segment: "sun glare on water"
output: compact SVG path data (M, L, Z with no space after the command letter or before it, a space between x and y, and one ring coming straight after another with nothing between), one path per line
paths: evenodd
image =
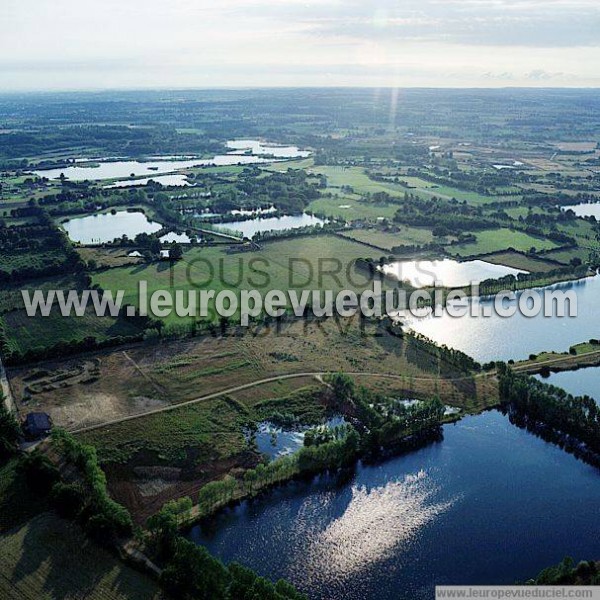
M457 499L438 503L432 500L438 489L423 469L414 474L406 475L402 480L389 482L385 485L370 490L363 486L353 486L351 499L343 515L333 520L324 530L307 533L308 542L301 566L303 580L313 583L318 579L323 584L343 581L373 564L399 552L415 540L422 528L451 507ZM310 520L299 519L310 530Z

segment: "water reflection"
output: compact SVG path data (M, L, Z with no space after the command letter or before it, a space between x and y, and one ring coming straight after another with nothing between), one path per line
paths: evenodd
M460 262L450 259L444 259L432 261L423 260L391 262L380 268L385 274L401 281L408 281L413 287L422 287L433 286L436 281L446 287L462 287L479 283L487 279L498 278L508 275L517 275L523 271L502 265L498 265L479 260Z
M264 155L272 156L276 159L296 158L309 156L310 152L301 150L293 146L275 146L263 145L260 141L254 140L227 141L227 146L235 151L222 155L217 155L210 159L190 158L185 158L170 156L153 157L147 163L134 160L110 160L106 158L88 162L77 160L77 166L69 166L60 168L37 170L33 172L38 176L53 179L59 179L63 175L70 180L75 181L111 179L122 179L134 176L146 176L157 179L151 175L168 173L179 170L202 166L222 166L256 164L272 162L272 158L265 158ZM250 154L245 153L246 149L252 150ZM180 182L172 185L186 185ZM133 185L142 185L138 183Z
M236 221L213 225L218 229L240 232L245 237L252 238L256 233L270 231L278 231L316 225L324 225L327 221L306 213L299 215L291 215L279 217L259 218L242 221Z
M580 396L587 395L593 398L600 404L600 367L590 367L572 371L568 371L553 373L548 377L535 376L541 381L564 388L568 392L574 395Z
M300 527L307 525L314 530L304 532L308 541L303 562L292 569L295 579L306 577L310 586L326 587L354 577L361 571L397 553L409 551L409 546L418 536L420 529L452 506L454 500L435 502L432 498L439 490L425 471L421 469L415 473L405 475L400 481L391 481L381 486L369 489L366 485L352 485L350 502L340 516L331 520L322 530L310 525L311 520L300 515L298 521ZM314 510L313 506L306 510Z
M567 206L563 207L564 211L570 210L574 212L578 217L586 217L593 216L600 220L600 203L582 203L580 204Z
M125 235L130 239L141 233L154 233L163 228L161 224L149 220L144 213L140 212L117 211L115 214L109 213L92 215L84 217L71 219L62 224L70 239L83 244L98 244L110 242Z
M163 175L161 176L152 177L141 179L129 180L116 182L110 185L104 186L108 189L127 187L143 186L147 185L150 181L166 186L178 187L183 186L189 186L191 185L187 179L187 175Z
M272 579L287 578L314 600L430 600L435 584L509 584L525 580L569 554L577 561L596 555L600 515L596 504L600 493L600 472L512 424L499 412L488 412L444 427L444 441L374 465L361 465L343 477L321 476L309 482L296 482L226 511L190 531L190 537L227 562L235 560Z
M557 317L555 310L552 317L545 317L542 313L534 317L526 317L518 312L510 318L503 318L495 314L485 317L467 315L459 318L453 317L444 312L440 317L429 316L422 318L411 318L407 320L408 326L439 343L465 352L480 362L495 360L525 359L530 354L548 350L560 352L565 351L570 346L587 340L591 337L599 337L600 314L597 309L597 302L600 295L600 275L572 282L554 285L542 289L553 290L575 290L577 297L577 317ZM478 314L480 305L492 304L493 300L489 298L473 299Z

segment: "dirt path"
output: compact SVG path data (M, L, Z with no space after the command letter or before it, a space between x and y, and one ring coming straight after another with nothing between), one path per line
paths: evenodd
M533 362L525 364L517 364L512 367L513 372L537 372L543 367L558 363L568 363L572 361L582 360L586 360L597 356L600 361L600 350L577 355L560 356L540 362Z
M283 374L258 380L245 384L229 388L190 400L148 411L143 413L132 415L82 428L71 430L72 433L81 433L155 414L176 410L182 407L189 406L194 404L262 385L275 382L279 380L313 377L324 384L323 377L332 373L326 372L304 372L300 373ZM439 378L431 377L409 377L405 375L365 372L344 372L345 375L360 377L371 377L398 380L424 381L428 382L440 380ZM496 373L480 373L473 375L469 375L457 378L448 378L443 380L451 382L463 381L475 378L490 377Z
M320 383L325 384L324 377L331 373L325 372L302 372L277 375L241 385L232 387L187 401L151 410L144 413L132 415L82 428L72 430L72 433L81 433L155 414L176 410L182 407L189 406L201 402L280 380L286 380L298 378L314 377ZM567 360L600 355L600 351L573 356L564 356L529 365L515 365L512 369L516 372L522 372L536 371L545 366ZM370 377L397 380L407 380L427 382L438 381L436 377L409 377L405 375L365 372L345 372L346 375L357 377ZM450 382L455 382L481 378L492 378L496 376L496 371L490 371L456 378L448 378L443 380Z

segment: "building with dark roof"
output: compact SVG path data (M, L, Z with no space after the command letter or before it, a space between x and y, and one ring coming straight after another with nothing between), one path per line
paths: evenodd
M31 438L40 438L49 435L52 427L52 422L48 414L43 412L32 412L27 415L23 427L23 429L27 436Z

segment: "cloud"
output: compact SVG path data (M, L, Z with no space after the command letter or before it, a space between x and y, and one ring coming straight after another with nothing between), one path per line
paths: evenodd
M343 8L329 5L318 11L305 10L296 17L307 21L316 35L375 40L383 38L400 41L421 41L473 45L542 47L576 47L600 45L600 4L595 2L575 1L538 2L527 0L460 0L441 2L434 0L398 3L390 0L376 0L372 2L358 3L351 0Z
M282 0L169 0L1 0L0 5L0 67L3 89L117 87L313 85L467 86L488 85L598 85L597 66L600 60L600 3L596 0Z

